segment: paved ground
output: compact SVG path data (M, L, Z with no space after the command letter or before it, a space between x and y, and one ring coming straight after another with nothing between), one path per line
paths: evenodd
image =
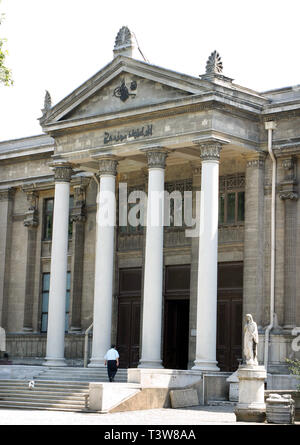
M243 423L236 423L236 418L232 407L223 407L200 407L180 409L157 409L136 411L132 411L121 413L108 414L86 413L56 411L34 410L0 409L0 426L3 425L217 425L239 425Z

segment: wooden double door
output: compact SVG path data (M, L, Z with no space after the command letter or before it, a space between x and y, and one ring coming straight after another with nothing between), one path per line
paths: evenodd
M238 359L242 358L242 320L243 308L242 304L243 278L243 263L238 262L234 263L220 263L218 267L218 292L217 315L217 357L218 365L221 371L227 372L236 370L238 366Z
M190 266L171 266L165 268L164 283L163 331L163 365L166 368L179 369L186 369L188 361L189 321L189 298ZM117 334L117 346L120 356L120 367L126 368L138 366L140 355L141 321L141 302L142 272L142 268L133 268L131 269L120 269L119 274L118 317Z
M162 345L163 359L163 367L171 369L187 369L188 363L189 335L189 309L190 265L181 266L166 266L164 276L164 292ZM238 366L238 359L242 357L242 300L243 278L243 263L218 263L218 293L217 316L217 361L221 371L235 371ZM141 319L142 268L120 270L119 277L117 344L120 355L120 366L124 368L131 367L137 367L140 359Z
M120 357L120 367L122 368L137 367L139 362L140 348L141 295L142 275L142 268L134 268L132 269L122 269L119 273L119 286L118 309L117 342L117 346Z

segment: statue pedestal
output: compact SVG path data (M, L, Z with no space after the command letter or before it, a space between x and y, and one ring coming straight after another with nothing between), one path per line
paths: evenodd
M264 366L254 365L241 365L238 369L237 375L239 380L239 400L235 410L237 421L252 422L264 422L266 414L266 407L264 399L264 387L266 376L266 370Z

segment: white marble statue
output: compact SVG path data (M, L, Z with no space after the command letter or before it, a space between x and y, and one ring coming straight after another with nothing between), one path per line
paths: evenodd
M246 360L246 364L251 365L258 365L257 357L257 353L258 335L257 324L253 320L252 314L246 314L245 319L246 317L246 323L244 327L244 355Z

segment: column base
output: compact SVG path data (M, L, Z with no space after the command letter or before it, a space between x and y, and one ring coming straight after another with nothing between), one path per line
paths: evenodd
M56 358L46 357L45 360L42 365L45 366L59 367L63 367L67 366L67 364L64 358Z
M138 368L146 368L157 369L164 368L162 365L162 360L147 360L141 359L138 365Z
M104 363L104 359L98 359L94 358L96 359L91 358L90 363L86 366L88 367L103 368L105 367Z
M217 361L209 361L199 360L195 360L194 362L194 366L190 369L194 370L205 371L215 372L219 372L220 370L217 365Z

